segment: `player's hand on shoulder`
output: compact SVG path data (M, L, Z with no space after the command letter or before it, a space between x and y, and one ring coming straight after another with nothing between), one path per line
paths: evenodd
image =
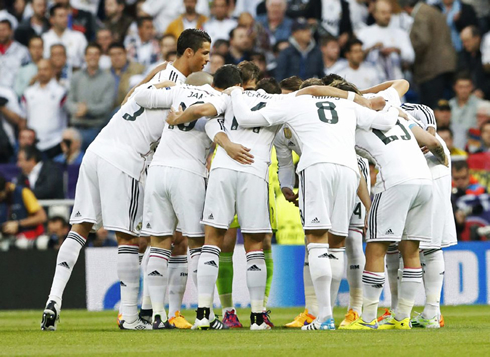
M166 120L169 125L176 125L177 123L178 118L183 114L183 110L182 106L178 106L180 107L176 110L172 107L170 110Z
M231 95L231 92L235 90L239 90L239 91L243 92L243 87L239 86L234 86L230 87L224 90L223 93L228 94L226 95Z

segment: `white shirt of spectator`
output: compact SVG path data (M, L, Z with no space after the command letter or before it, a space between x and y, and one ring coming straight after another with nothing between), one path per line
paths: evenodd
M387 58L385 58L381 55L379 50L371 50L366 59L368 61L376 65L380 65L384 70L388 80L399 79L403 78L403 74L401 68L401 60L412 64L415 58L415 54L407 32L398 28L394 28L390 26L386 27L381 27L376 24L374 24L360 30L357 35L359 39L363 42L363 49L367 49L370 48L380 41L385 48L394 47L399 48L402 54L393 53Z
M67 62L73 67L77 68L81 68L84 62L84 52L87 45L87 41L85 37L81 32L68 29L66 29L61 37L56 34L53 29L52 29L42 35L44 42L44 57L49 59L50 55L50 47L55 44L62 44L65 46L67 54Z
M348 66L348 62L347 60L343 58L339 58L333 65L329 67L325 67L324 70L325 75L331 74L332 73L336 74L347 66Z
M99 6L100 0L70 0L70 4L72 7L77 9L91 12L93 15L97 15L97 11Z
M359 67L357 70L352 68L348 65L334 73L338 74L348 81L356 85L360 89L365 89L376 85L384 81L385 79L382 72L374 66L372 64L364 62Z
M237 24L236 20L230 19L229 18L222 20L218 20L212 17L212 19L203 24L203 28L210 36L213 43L217 40L221 39L225 40L229 40L229 34L231 30L235 28Z
M87 151L91 151L138 181L141 175L144 171L153 152L160 139L165 123L166 116L169 111L163 110L146 110L137 104L134 98L137 90L141 88L146 88L150 85L164 81L169 80L179 83L183 83L186 77L169 63L166 69L160 72L149 82L137 88L135 92L111 119L88 148Z
M0 86L8 87L13 88L15 80L16 75L21 66L28 63L30 59L29 53L26 47L15 41L13 41L5 53L4 55L0 54Z
M153 157L151 166L164 166L178 168L206 178L208 175L206 164L207 155L212 143L206 132L206 128L207 124L217 120L209 120L201 118L196 121L190 123L177 125L168 125L166 122L162 133L160 143ZM143 107L151 109L164 108L187 108L194 104L203 102L213 96L221 94L208 85L203 86L178 86L170 88L158 89L154 87L139 90L135 97L136 102Z
M62 141L62 131L66 128L67 120L67 114L64 108L67 94L66 89L53 78L43 89L38 82L26 89L22 98L22 104L26 114L27 126L35 131L38 139L37 148L42 151L52 148Z
M254 18L256 17L256 13L257 7L262 1L263 0L236 0L235 3L235 8L233 14L233 16L237 18L239 17L241 13L246 12L250 13Z
M346 0L349 4L349 8L351 23L352 23L353 31L356 32L362 28L367 26L367 19L369 14L367 6L365 6L365 3L361 3L356 0Z
M43 162L41 161L34 166L32 170L27 176L29 183L30 189L34 189L41 170L43 165Z
M5 87L0 87L0 97L5 97L8 101L5 107L20 116L24 118L24 114L19 104L18 99L16 93L12 89ZM8 122L6 118L5 119L1 113L0 115L0 122L9 140L9 141L13 148L15 144L15 130L13 125Z
M482 62L485 66L485 64L490 65L490 32L489 32L484 35L481 44Z
M270 162L272 146L274 138L280 126L255 128L244 128L239 125L235 118L230 95L222 95L221 96L209 98L209 102L214 105L219 115L224 115L224 123L225 131L231 141L242 145L251 149L250 153L254 156L254 163L250 165L243 165L232 159L223 148L218 147L214 161L213 159L211 170L218 168L224 168L252 174L261 178L268 182L269 178L269 173L268 169ZM262 107L276 101L284 102L284 98L290 98L290 95L271 95L262 90L256 91L246 91L240 94L249 108L254 108Z
M323 28L329 32L332 36L337 37L339 34L339 25L341 18L342 14L341 1L339 0L322 0L322 24Z

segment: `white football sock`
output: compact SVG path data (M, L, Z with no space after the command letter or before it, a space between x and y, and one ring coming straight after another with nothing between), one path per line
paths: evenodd
M121 245L118 247L117 266L117 271L120 282L121 300L121 307L122 319L129 323L134 322L138 317L138 305L139 281L140 275L138 253L138 246L134 245Z
M201 252L201 248L194 248L190 249L190 254L189 271L193 282L196 288L197 288L197 281L198 263L200 258Z
M61 246L58 253L57 257L55 273L52 284L48 300L53 300L61 307L62 298L64 290L70 278L71 274L80 252L86 241L87 240L74 231L70 231Z
M303 271L304 284L305 300L305 307L312 316L318 316L318 304L316 296L315 291L311 277L308 256L308 250L305 246L305 259Z
M329 260L331 267L332 275L332 279L330 291L330 300L332 307L335 306L340 285L342 279L344 275L345 265L345 248L329 248Z
M440 315L440 298L444 279L445 267L444 257L442 250L438 249L439 250L431 250L423 251L423 264L423 278L425 290L426 301L423 313L423 318L430 319L436 316Z
M362 275L363 289L363 304L362 319L366 322L370 322L377 318L377 312L380 296L383 290L384 285L385 281L385 272L372 272L364 270Z
M330 300L330 288L332 277L331 267L329 263L329 259L328 244L314 243L310 243L308 245L310 272L317 298L319 311L317 317L317 321L322 323L332 317L332 312Z
M261 251L252 251L247 253L246 252L247 265L246 276L247 284L249 291L251 302L251 313L263 313L265 291L267 276L267 266L266 268L264 253Z
M414 304L415 296L422 281L422 268L404 268L402 278L400 284L398 304L396 311L395 318L400 321L411 316L411 311Z
M220 248L216 246L208 245L204 245L199 259L197 276L198 286L198 307L203 308L209 308L213 306L214 293L216 282L218 276Z
M350 229L345 243L346 247L345 249L347 260L347 280L349 284L349 305L348 310L352 309L360 315L362 311L363 296L362 289L362 273L364 269L365 261L365 256L363 250L362 238L363 236L362 231L355 228Z
M169 316L174 317L176 312L181 310L182 302L186 287L188 276L188 266L187 255L183 255L179 256L171 256L169 262L168 266L169 302Z
M152 307L150 295L148 287L147 276L147 268L149 259L150 251L150 246L147 246L147 249L146 249L142 259L141 262L140 266L143 278L142 300L142 304L141 309L144 310L148 310L152 309Z
M147 269L147 282L152 304L153 314L153 318L159 314L163 322L167 320L167 315L165 309L165 297L168 281L168 264L171 252L167 249L154 247L150 247L150 254Z
M398 295L399 297L398 286L399 282L398 282L400 259L400 255L397 246L390 245L386 255L386 267L391 295L391 311L395 313L398 302Z

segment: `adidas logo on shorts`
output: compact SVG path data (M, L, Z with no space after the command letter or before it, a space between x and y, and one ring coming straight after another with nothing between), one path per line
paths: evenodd
M261 270L258 266L254 264L255 265L253 265L246 270L248 271L261 271Z
M393 231L390 229L388 229L385 234L388 235L394 235Z
M163 275L156 270L154 270L154 271L148 274L148 276L159 276L163 277Z
M69 264L68 266L67 262L62 262L57 265L60 266L64 267L68 269L70 269Z
M211 214L207 217L209 218L207 219L214 220L214 218L213 214Z
M127 286L124 282L120 281L120 286L123 287L127 287Z
M316 217L310 222L313 223L320 223L319 219Z
M337 257L332 254L328 254L328 258L330 259L339 260Z
M151 229L151 224L149 223L147 223L146 227L147 229Z
M325 253L323 254L317 257L320 258L330 258L330 255L327 253Z
M217 264L213 261L209 261L204 263L205 265L209 265L213 267L218 268Z
M77 213L76 212L75 217L81 217L82 216L80 212L78 210Z

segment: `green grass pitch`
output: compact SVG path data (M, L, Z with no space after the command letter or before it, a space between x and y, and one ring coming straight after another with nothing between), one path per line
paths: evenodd
M228 331L120 331L115 324L116 312L90 312L78 310L62 311L60 323L56 332L42 332L39 327L42 311L16 311L0 312L0 356L143 356L147 355L198 356L323 356L330 354L342 356L490 356L490 306L461 306L459 307L442 307L447 326L439 330L414 329L410 331L305 331L285 329L280 327L291 320L302 309L298 308L274 308L270 319L279 327L269 331L250 331L246 328ZM345 309L335 308L335 322L340 323ZM248 327L248 310L242 308L238 314ZM194 311L183 311L184 315L192 322L194 318Z

